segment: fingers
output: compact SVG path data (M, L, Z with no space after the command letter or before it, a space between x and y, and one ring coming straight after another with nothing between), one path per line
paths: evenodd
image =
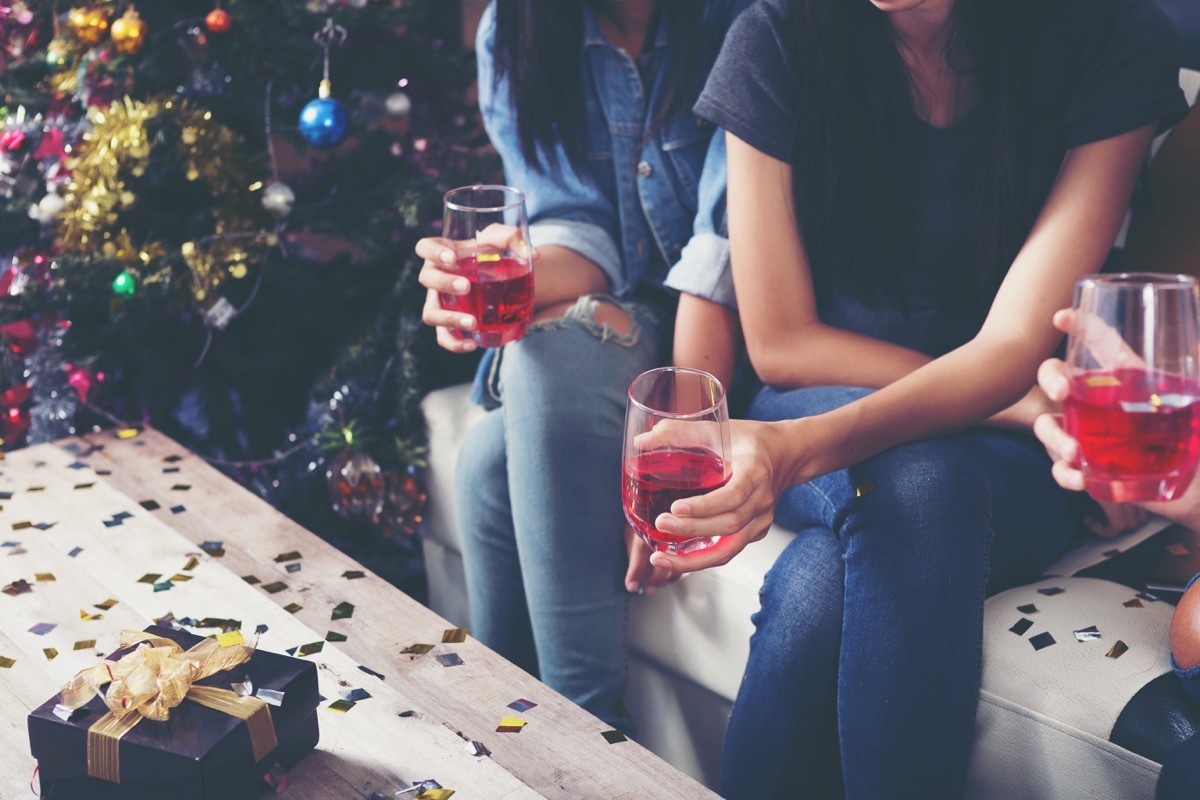
M1064 461L1071 465L1079 464L1081 456L1078 441L1064 430L1062 426L1062 416L1054 414L1041 414L1034 421L1033 431L1050 456L1055 461Z
M427 237L418 241L415 248L416 254L427 262L439 263L449 267L455 263L457 256L454 243L449 240L438 237Z
M467 333L475 328L477 322L469 315L444 309L441 306L437 292L431 289L427 292L427 296L422 316L424 322L436 328L436 338L439 346L453 353L465 353L474 351L478 345Z
M529 256L530 247L523 237L521 229L517 227L497 223L493 223L477 233L476 245L479 250L495 252L506 251L522 258Z
M1067 397L1070 389L1069 373L1065 362L1059 359L1048 359L1040 365L1037 373L1038 385L1050 400L1061 404Z
M426 259L418 276L419 283L428 289L450 295L466 295L470 290L470 283L467 278L441 269L433 260Z
M1055 461L1052 466L1052 475L1060 486L1065 489L1072 491L1085 491L1085 486L1082 472L1063 461Z
M1140 526L1146 519L1148 515L1145 509L1133 504L1115 503L1097 501L1095 509L1085 517L1085 523L1092 533L1102 538L1111 538Z
M662 568L651 565L649 559L653 551L627 524L624 533L629 559L629 563L625 578L625 587L628 592L640 594L652 594L661 588L678 579L681 575L668 568Z
M754 525L737 533L722 537L713 545L705 549L685 554L671 554L663 552L655 552L650 559L650 563L657 568L668 569L679 574L725 565L750 543L759 539L765 534L769 524L760 527L761 520L756 520Z

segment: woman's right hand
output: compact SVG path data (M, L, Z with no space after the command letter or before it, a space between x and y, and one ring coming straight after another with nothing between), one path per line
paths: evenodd
M536 248L529 248L518 227L493 224L478 232L476 240L458 242L440 237L427 237L418 241L414 251L424 261L418 280L428 290L423 312L423 322L436 328L438 345L452 352L465 353L477 350L477 344L469 334L477 328L477 320L471 315L445 309L440 304L439 293L464 296L470 292L471 285L467 278L448 272L446 268L453 266L458 258L456 246L464 248L465 253L512 251L519 253L528 251L531 261L536 262L540 255Z
M453 243L446 239L438 237L428 237L418 241L415 251L424 261L419 277L419 283L428 290L423 312L423 321L428 325L435 327L438 345L451 352L460 353L473 352L478 346L468 333L476 328L477 321L470 315L444 309L439 301L439 293L466 295L470 290L470 284L467 278L447 272L444 267L452 266L457 259Z

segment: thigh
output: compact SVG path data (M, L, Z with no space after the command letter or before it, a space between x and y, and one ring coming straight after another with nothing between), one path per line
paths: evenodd
M647 307L636 303L618 303L607 296L589 295L581 298L560 316L534 322L524 338L505 347L500 354L499 385L506 416L527 410L534 414L553 414L568 410L581 416L585 411L623 414L627 387L640 372L661 364L665 356L666 325Z

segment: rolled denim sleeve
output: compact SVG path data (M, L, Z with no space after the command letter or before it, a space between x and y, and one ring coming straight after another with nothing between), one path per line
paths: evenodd
M536 247L558 246L567 247L596 263L609 279L609 292L621 295L630 289L618 245L618 213L613 199L606 196L592 179L572 164L561 143L550 150L540 146L537 164L530 163L523 153L514 111L510 103L506 76L497 81L494 60L494 41L496 26L495 2L491 2L482 16L476 38L479 102L482 119L490 140L502 159L507 183L525 192L531 243Z
M679 261L671 268L665 281L667 287L736 309L736 300L730 267L730 251L727 233L726 202L726 156L724 130L717 128L711 139L699 180L698 209L693 228L693 235L681 252Z

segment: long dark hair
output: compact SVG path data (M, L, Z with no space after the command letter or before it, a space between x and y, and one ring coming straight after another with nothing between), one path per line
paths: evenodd
M515 112L522 151L528 161L540 169L559 167L558 163L544 164L538 155L539 144L547 153L561 140L569 159L576 164L583 154L586 119L583 96L581 58L584 34L583 3L597 0L496 0L495 78L508 78L509 98ZM690 108L700 90L699 79L704 72L697 67L702 55L697 45L705 3L694 0L659 0L656 26L667 25L671 38L664 75L666 92L652 116L652 130L658 130L667 119Z
M817 291L825 294L834 281L849 281L874 297L899 291L899 278L890 267L912 251L913 207L911 192L915 130L914 90L885 13L865 0L792 0L790 34L796 59L798 121L794 146L794 196ZM946 56L951 68L975 80L979 137L976 153L974 257L979 302L988 304L1032 222L1024 179L1026 156L1018 135L1022 127L1014 0L958 0L952 13Z

